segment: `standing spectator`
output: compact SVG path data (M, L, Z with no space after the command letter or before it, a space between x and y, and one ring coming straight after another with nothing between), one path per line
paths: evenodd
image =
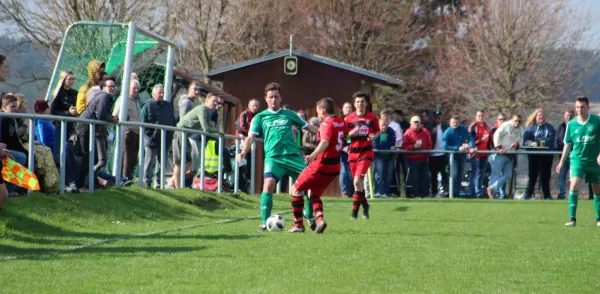
M536 109L528 118L523 140L525 146L547 148L551 150L555 149L555 130L553 126L546 122L543 109ZM534 190L538 177L540 177L541 186L544 199L551 200L550 187L550 183L553 155L546 155L528 154L529 178L525 195L525 199L531 199L534 195Z
M199 82L194 80L190 84L188 88L188 93L181 96L178 102L178 118L180 122L186 114L197 106L201 104L202 101L200 101L202 87L199 84Z
M505 122L506 118L506 117L503 113L499 113L497 117L495 125L490 129L490 137L488 145L488 150L495 150L494 140L493 142L494 135L498 128ZM504 186L499 187L497 194L494 194L494 197L498 196L500 200L501 199L505 199L506 197L506 185L502 185ZM495 157L494 155L490 155L489 157L488 155L488 170L491 171ZM485 186L489 186L489 177L488 180Z
M389 197L394 163L394 154L390 153L375 153L374 167L375 171L375 197L381 198L385 198ZM383 111L379 120L379 124L381 132L378 138L373 141L373 148L377 150L392 150L396 148L395 141L396 143L395 132L389 125L391 121L390 111L383 114L386 111Z
M88 63L87 71L88 75L88 79L80 88L78 92L76 104L77 111L80 115L85 110L87 103L87 93L92 87L97 86L102 79L102 75L105 69L105 64L98 60L93 60Z
M572 110L565 111L563 116L564 122L559 125L555 139L555 150L562 151L564 147L564 140L566 132L567 125L574 117L574 111ZM567 175L570 169L570 161L568 156L564 161L561 171L559 175L558 184L558 192L557 199L565 199Z
M6 59L6 56L1 54L0 55L0 82L5 82L8 76L9 71L8 70Z
M95 134L89 134L89 125L85 123L76 123L75 128L75 132L78 138L79 147L83 155L80 174L81 176L78 182L78 186L83 188L88 175L89 165L89 156L97 156L98 160L94 167L94 185L98 184L97 179L101 171L106 165L108 160L107 147L108 131L107 126L101 125L97 125ZM113 106L114 95L116 90L116 83L114 78L110 77L103 81L103 90L91 99L80 116L81 118L108 122L118 123L118 118L111 116L111 110ZM89 136L95 136L96 150L96 154L89 154Z
M395 114L390 110L384 110L380 112L380 117L385 119L389 122L388 126L394 130L395 136L395 147L400 148L402 144L403 131L400 125L396 122L395 118ZM395 166L396 158L401 154L390 154L393 155L389 158L392 162L391 173L391 178L389 182L390 187L394 182L395 186L395 189L390 189L389 194L398 195L400 194L401 187L400 186L399 181L395 180L392 183L392 179L398 179L397 170L396 172Z
M2 177L0 177L0 213L5 203L8 199L8 194L7 187ZM8 75L8 69L6 63L6 57L0 53L0 82L4 82ZM4 148L4 146L0 146L0 158L8 156L8 152ZM0 170L4 167L0 160ZM1 130L1 125L0 128Z
M394 178L398 187L398 194L401 198L402 183L406 187L406 177L408 168L406 160L406 155L401 153L396 157L395 168L396 174ZM393 115L394 113L394 119L400 126L404 134L409 127L410 127L410 123L404 119L402 110L394 110ZM400 144L399 148L402 146ZM432 140L432 144L434 143Z
M158 84L153 87L152 94L152 99L145 103L142 108L141 115L142 122L146 123L169 126L175 126L175 118L172 106L170 102L164 100L164 89L162 84ZM161 129L146 128L145 133L145 142L144 177L144 182L147 188L151 187L152 181L152 175L156 163L160 165ZM173 131L166 131L166 149L169 150L173 137ZM156 174L156 187L160 188L160 169Z
M469 186L470 193L474 197L487 197L485 190L482 189L486 172L488 161L488 154L478 153L471 155L471 168ZM484 118L485 111L481 109L476 111L475 121L470 125L469 130L472 138L474 139L477 150L488 150L489 142L491 140L490 131Z
M301 149L303 150L304 154L312 154L316 147L318 143L317 142L317 135L305 130L303 130L302 144L302 148ZM318 117L314 117L310 118L309 123L310 124L318 128L320 124Z
M177 125L180 128L190 129L204 131L210 133L217 133L220 131L217 128L211 125L209 117L211 111L217 107L218 96L212 94L208 94L205 100L205 103L194 108L183 117ZM182 136L181 132L176 132L173 139L173 175L170 181L170 185L175 188L180 188L184 186L180 181L181 167L182 169L181 162L182 156L185 156L187 163L191 161L191 145L189 140L186 141L186 154L182 154Z
M453 190L450 192L452 196L460 196L461 180L464 175L464 168L466 160L466 153L475 149L475 143L471 135L465 126L459 124L459 118L453 115L450 119L450 127L443 133L443 145L445 150L464 152L461 154L454 154L454 164L451 173L453 184Z
M258 111L260 105L258 99L251 99L248 104L248 108L242 112L238 118L235 123L236 125L236 135L246 137L248 136L248 132L250 128L251 122L254 116Z
M59 81L53 93L53 97L50 108L50 112L52 115L72 117L77 117L78 115L76 105L78 92L72 88L75 80L73 72L66 72L61 72ZM62 124L58 120L55 124L55 129L53 142L56 142L52 148L55 162L59 163L60 143L62 141L67 141L74 128L74 122L67 122L66 134L66 138L61 138L60 125ZM76 169L76 166L72 167Z
M39 119L34 122L36 122L35 129L35 135L36 139L40 144L53 150L56 149L60 149L59 142L55 141L54 142L56 130L53 124L49 121ZM77 181L77 163L73 154L67 150L66 155L66 162L65 166L66 176L66 184L65 191L69 193L79 193L76 183ZM50 108L45 100L37 100L34 105L34 110L36 114L50 115Z
M487 189L488 197L492 200L497 191L505 185L512 175L513 169L513 163L515 159L515 155L509 154L504 154L508 151L515 151L519 149L522 144L523 136L523 129L521 125L522 119L520 115L513 115L511 121L505 122L496 130L493 137L495 149L500 153L498 154L494 154L493 157L492 171L489 185Z
M429 154L419 154L411 153L406 155L408 167L407 176L407 197L410 198L429 196L429 183L430 185L429 175L428 160ZM432 147L431 136L427 129L421 126L421 120L419 116L415 115L410 119L411 127L403 134L403 140L402 149L411 151L420 150L430 150Z
M134 178L134 174L137 163L138 154L140 146L139 145L139 128L135 127L126 127L124 133L125 145L123 159L122 176L125 183L131 182ZM137 122L141 122L141 108L139 96L139 89L140 85L138 80L133 79L130 81L129 96L129 100L127 104L127 114L126 121ZM119 112L120 112L122 95L115 101L115 105L112 114L115 120L118 120Z
M431 185L431 194L438 198L449 195L448 185L449 183L449 178L447 170L448 164L448 156L444 151L443 153L444 147L443 139L444 133L449 127L449 125L443 122L442 114L439 110L434 113L434 118L435 126L431 134L433 149L443 151L438 153L431 153L429 160L429 165ZM441 174L442 181L443 193L438 189L439 184L438 180L438 174Z
M339 179L341 192L343 197L351 198L354 193L354 187L352 175L349 164L348 159L348 148L350 142L350 138L348 137L342 146L344 146L341 153L341 164L340 175ZM342 109L342 119L352 113L353 109L352 103L348 102L344 102Z
M210 121L212 124L212 126L220 130L221 130L222 121L222 117L220 114L222 111L224 103L224 101L223 97L217 96L217 102L216 100L217 105L216 108L210 111Z
M410 123L406 120L404 118L402 110L394 110L393 112L395 116L394 119L400 126L403 132L404 132L410 127Z
M433 130L435 126L435 123L431 120L430 119L430 115L429 110L427 110L425 109L420 112L421 123L423 127L425 127L430 134Z

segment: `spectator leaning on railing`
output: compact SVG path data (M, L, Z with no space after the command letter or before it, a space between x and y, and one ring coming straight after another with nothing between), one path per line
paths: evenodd
M536 109L528 118L523 140L525 146L536 148L547 148L547 150L553 150L555 141L555 130L553 126L546 122L545 115L543 109ZM528 154L529 178L525 195L525 199L531 199L534 195L534 191L538 177L540 177L542 191L544 199L552 199L550 192L550 181L552 169L552 164L554 155L540 154Z
M407 184L406 186L408 198L423 197L429 196L430 175L428 165L428 160L429 154L423 153L419 154L411 153L406 155L408 168L407 173ZM410 120L411 126L403 135L403 140L402 149L409 151L424 150L430 150L432 147L431 136L427 129L421 125L421 118L417 115L413 115Z
M465 154L455 154L454 158L454 162L451 173L453 176L451 180L453 181L453 190L450 192L452 196L460 196L461 180L464 174L464 167L466 162L466 153L475 150L476 147L473 138L465 126L459 124L459 118L456 116L452 116L450 120L450 127L443 133L443 145L445 150L465 152Z
M387 198L390 194L390 188L394 162L394 153L375 153L374 167L375 171L375 197L380 198ZM386 111L383 111L379 120L379 124L381 132L379 137L373 140L373 148L377 150L392 150L396 148L395 144L396 140L395 136L395 132L389 125L391 118L391 112L383 114Z
M438 198L444 196L448 196L449 193L448 189L449 177L447 170L448 164L448 155L442 151L438 153L431 153L429 160L429 165L431 185L431 194ZM435 126L431 134L432 140L433 150L444 150L443 139L444 132L449 128L449 125L443 122L442 114L439 110L434 113L434 118ZM443 193L438 189L438 174L441 174L442 181Z
M482 189L483 184L488 162L488 154L479 153L471 155L471 168L469 186L470 192L473 197L487 197L485 190ZM489 128L484 119L485 111L481 109L476 111L475 121L469 126L470 133L474 140L477 150L488 150L489 141L492 139Z
M502 124L494 134L493 140L495 148L499 153L494 155L493 156L492 172L490 178L490 183L487 189L488 197L492 199L498 190L505 185L512 176L513 167L514 155L505 154L506 151L515 151L519 149L522 144L523 134L522 119L520 115L513 115L511 120Z

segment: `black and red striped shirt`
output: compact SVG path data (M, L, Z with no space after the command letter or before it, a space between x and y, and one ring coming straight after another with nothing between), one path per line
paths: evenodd
M328 118L323 122L321 123L317 137L317 141L325 140L329 142L329 144L325 151L318 155L316 159L310 164L311 168L321 174L335 176L339 174L340 170L340 158L344 141L348 134L348 129L343 118L333 116Z
M351 130L358 129L358 135L350 138L351 140L349 148L349 161L354 161L364 159L373 160L374 156L372 141L368 139L370 134L376 134L380 132L378 117L371 112L368 112L362 116L359 116L354 112L345 117L348 129Z

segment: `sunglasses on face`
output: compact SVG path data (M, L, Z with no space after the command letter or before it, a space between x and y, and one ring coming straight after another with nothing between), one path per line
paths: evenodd
M496 120L500 121L504 121L506 119L502 118L500 118Z

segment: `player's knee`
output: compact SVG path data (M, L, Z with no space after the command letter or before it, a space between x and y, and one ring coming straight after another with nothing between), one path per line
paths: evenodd
M264 189L263 187L264 192L272 193L273 192L276 185L276 180L273 178L268 178L264 179Z
M303 194L302 192L297 190L295 186L296 185L292 185L290 192L291 195L294 196L302 196Z

